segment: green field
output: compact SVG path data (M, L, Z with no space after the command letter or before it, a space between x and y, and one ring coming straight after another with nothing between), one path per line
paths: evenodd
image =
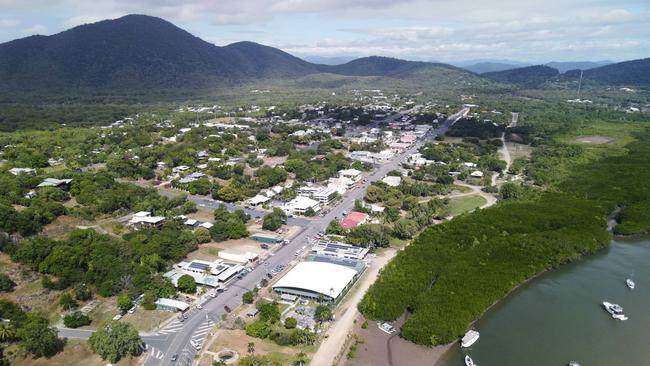
M479 195L470 195L461 197L451 198L447 207L449 215L456 216L468 212L470 212L483 205L488 201L485 198Z

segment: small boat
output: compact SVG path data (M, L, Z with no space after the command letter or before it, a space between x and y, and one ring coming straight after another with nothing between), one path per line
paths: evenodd
M466 366L477 366L469 355L466 355L464 361Z
M461 345L463 348L467 348L474 344L479 338L480 337L480 333L474 330L469 330L464 336L461 340Z
M580 364L578 362L574 361L570 361L568 364L568 366L580 366Z
M605 301L602 304L607 312L610 313L613 318L621 320L627 320L628 318L624 315L623 310L623 309L620 305L611 303Z
M626 286L627 284L628 288L633 289L635 288L635 282L630 279L627 279L626 282Z

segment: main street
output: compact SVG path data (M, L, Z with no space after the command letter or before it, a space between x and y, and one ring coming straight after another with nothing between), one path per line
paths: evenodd
M242 304L241 295L245 292L253 289L266 275L268 271L278 265L286 265L294 259L296 251L307 245L310 238L326 228L330 221L341 217L343 212L349 212L354 206L355 200L363 198L367 188L371 183L385 177L387 173L398 168L407 159L410 154L414 153L427 141L433 140L437 136L445 133L450 126L468 113L469 109L465 108L447 119L443 124L429 132L426 136L404 152L385 164L377 165L375 170L366 177L366 181L360 186L345 194L339 203L325 215L311 220L309 224L285 246L281 248L246 276L232 284L227 290L205 304L201 310L193 307L189 314L189 318L171 333L165 333L163 328L159 335L147 337L146 343L156 351L150 352L144 365L151 365L170 364L173 355L178 355L177 365L192 365L196 351L190 343L192 339L200 343L208 336L206 326L212 327L218 323L225 312L224 306L234 309Z

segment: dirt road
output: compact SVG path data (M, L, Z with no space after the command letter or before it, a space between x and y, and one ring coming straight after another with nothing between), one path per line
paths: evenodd
M361 300L370 286L374 283L378 276L379 270L385 266L398 252L398 250L392 249L388 249L380 255L374 258L373 262L363 275L352 295L344 301L340 308L338 319L327 332L328 337L323 341L309 364L315 366L331 366L336 357L344 347L347 336L352 329L358 314L357 305Z

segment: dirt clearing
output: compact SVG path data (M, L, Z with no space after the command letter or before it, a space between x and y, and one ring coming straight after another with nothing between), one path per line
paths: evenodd
M615 139L611 137L599 135L596 135L592 136L585 136L577 138L576 141L580 143L590 144L594 145L609 144L615 142Z

